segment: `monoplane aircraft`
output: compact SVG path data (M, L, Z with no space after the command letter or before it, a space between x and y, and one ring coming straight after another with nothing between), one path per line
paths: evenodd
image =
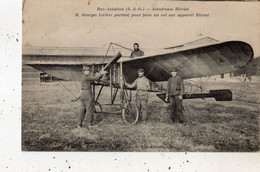
M118 51L114 57L110 57L112 60L108 63L101 62L95 63L84 63L76 61L73 63L66 64L61 62L45 63L47 62L32 62L27 64L41 71L61 79L75 81L80 81L82 74L82 65L91 65L93 74L103 69L109 71L109 76L105 79L93 83L93 92L95 92L95 86L99 85L101 86L99 91L95 98L96 103L101 106L98 102L101 92L104 86L108 86L111 87L111 99L110 104L113 104L119 89L120 91L120 99L122 110L122 115L125 122L132 124L136 123L139 117L139 113L135 103L131 102L130 90L124 86L124 82L132 83L137 78L137 74L135 71L139 68L143 68L145 71L145 75L150 81L152 83L151 92L157 92L157 96L164 102L166 86L166 82L171 76L170 70L175 68L179 71L179 75L185 80L186 79L211 76L232 72L242 68L252 61L254 55L252 47L247 43L239 41L233 41L221 42L215 41L203 43L197 41L192 42L172 47L165 48L152 53L146 52L144 56L132 58L126 56ZM232 92L229 90L210 90L209 92L203 93L187 93L183 95L183 99L202 98L207 98L211 97L216 99L216 101L232 101ZM113 45L128 49L128 48L122 46L111 42L109 47Z

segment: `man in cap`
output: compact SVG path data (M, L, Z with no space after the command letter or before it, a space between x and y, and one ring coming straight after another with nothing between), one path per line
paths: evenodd
M89 126L93 125L94 120L93 117L94 110L95 106L95 101L93 96L92 91L91 83L98 80L104 75L107 73L106 71L102 70L97 74L94 77L90 72L90 68L87 66L83 66L83 70L82 68L83 74L81 80L81 88L82 90L80 98L81 104L79 114L79 119L77 128L81 128L82 126L83 121L86 115L87 117L87 126L89 129Z
M147 119L147 113L148 95L147 90L151 89L150 88L150 83L148 79L144 76L144 69L137 69L138 77L132 84L125 83L125 85L129 88L135 88L135 86L137 91L136 94L136 104L138 108L140 116L142 121L146 121Z
M144 52L143 51L139 49L139 44L138 43L134 43L133 47L134 49L134 50L131 54L130 56L131 58L141 56L145 55L144 54Z
M178 74L176 69L172 69L171 71L171 75L172 75L169 79L167 84L166 97L165 101L169 101L170 102L171 116L172 121L175 122L183 123L184 121L183 111L182 100L182 96L184 92L184 88L183 79Z

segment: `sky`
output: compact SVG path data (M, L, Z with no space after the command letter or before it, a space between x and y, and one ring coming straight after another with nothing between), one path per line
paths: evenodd
M137 1L132 0L128 1L110 1L94 0L90 1L78 0L43 0L25 0L23 11L23 45L36 46L61 47L107 47L111 41L131 48L134 42L138 42L141 47L150 48L161 48L170 47L204 37L208 36L220 41L224 41L237 40L249 43L254 49L255 56L260 56L260 16L258 12L260 9L260 2L191 2L169 1ZM75 13L97 13L97 7L107 8L108 7L121 7L125 8L142 7L147 8L160 7L177 8L175 7L189 8L189 12L176 12L179 13L202 13L209 14L209 17L193 17L181 18L177 17L173 18L169 17L149 18L116 18L100 17L96 18L86 17L75 17ZM166 12L159 12L160 14Z

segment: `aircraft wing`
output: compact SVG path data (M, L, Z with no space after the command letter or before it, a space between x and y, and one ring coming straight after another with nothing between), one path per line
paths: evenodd
M146 56L131 58L122 58L117 62L123 64L123 73L127 81L128 82L132 82L137 78L137 74L136 70L142 67L145 71L145 75L153 82L160 81L167 81L170 76L170 69L175 68L179 69L179 74L185 79L214 75L231 72L242 68L248 64L252 60L254 55L252 47L248 43L237 41L228 41L230 42L216 43L216 42L206 45L182 46L174 48L165 49L161 51L149 54L145 52ZM38 62L26 63L29 65L41 71L61 79L79 81L82 75L82 65L91 65L89 64L75 61L70 63L62 62ZM106 65L106 63L94 63L95 69L100 69Z
M135 58L128 58L120 61L123 63L123 72L125 77L128 82L133 82L137 77L136 69L141 68L145 69L145 74L150 80L154 82L161 81L167 81L170 76L171 76L170 71L173 67L174 68L178 69L180 75L185 79L208 76L226 73L234 71L242 68L248 64L252 60L254 55L252 47L248 44L244 42L236 41L228 41L230 42L216 43L210 45L206 45L198 47L182 47L175 50L170 49L161 54L144 56Z
M96 64L91 63L73 62L74 63L62 62L45 62L47 61L41 62L33 62L25 63L30 66L31 66L36 69L49 74L56 77L61 79L66 80L80 81L82 76L82 65L86 65L94 67L94 72L99 72L101 69L104 70L108 71L111 67L114 64L119 60L122 55L121 52L119 52L107 63L94 63Z

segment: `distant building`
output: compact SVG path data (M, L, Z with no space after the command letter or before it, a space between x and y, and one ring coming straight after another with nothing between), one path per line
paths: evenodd
M116 52L120 49L115 48L108 53L107 57L105 57L106 51L107 53L107 48L85 47L49 47L23 46L22 53L22 85L25 86L35 85L39 85L41 80L40 79L41 72L27 65L29 63L47 64L46 63L68 64L72 63L75 64L75 62L80 64L89 63L107 62L114 54L114 50ZM122 49L120 51L124 53L124 55L130 55L131 51ZM44 78L43 73L42 78L43 80L43 76Z

